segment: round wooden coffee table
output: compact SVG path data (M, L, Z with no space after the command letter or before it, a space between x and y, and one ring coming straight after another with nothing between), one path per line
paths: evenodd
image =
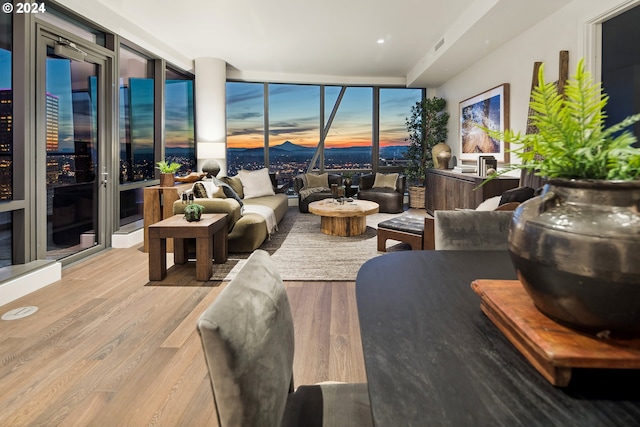
M321 216L321 231L325 234L337 236L355 236L363 234L366 230L366 216L372 214L377 213L379 209L379 205L374 202L362 200L356 200L342 204L337 203L331 198L309 203L309 212Z

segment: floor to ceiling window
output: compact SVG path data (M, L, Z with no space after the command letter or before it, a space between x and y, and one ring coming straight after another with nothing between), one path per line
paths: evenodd
M347 87L341 100L337 107L336 113L324 141L324 168L329 170L342 169L371 169L372 165L373 105L373 87ZM325 127L337 102L341 88L329 85L325 90Z
M416 103L422 99L423 93L423 89L385 88L381 88L379 92L379 166L389 166L393 167L405 165L406 160L403 156L409 143L406 125L406 121L410 114L411 109Z
M269 170L276 173L280 183L291 182L294 176L309 170L339 170L368 171L376 169L389 170L400 170L404 163L403 155L407 147L406 119L410 114L412 106L424 96L424 89L390 88L378 88L370 86L332 86L292 84L227 82L227 148L228 174L233 176L241 169L256 169L264 166L267 158ZM379 161L373 164L373 152L379 153ZM265 129L265 111L267 112L268 122ZM379 97L373 96L379 90ZM324 97L324 111L321 106ZM267 95L265 103L265 85Z
M269 166L272 172L276 172L278 178L291 177L307 170L320 139L320 115L319 111L320 87L315 85L270 84L268 93L269 113Z
M228 131L227 142L227 171L230 176L236 175L240 169L255 170L264 167L264 151L265 147L264 124L264 83L239 83L229 82L226 87L227 127Z
M165 159L169 162L176 162L182 164L181 173L189 173L196 170L195 137L194 118L195 114L194 103L194 76L180 73L170 68L166 68L165 89Z
M119 51L120 70L119 77L119 104L120 180L121 187L120 196L120 225L122 226L142 219L143 197L143 187L131 185L130 189L126 185L155 179L155 137L154 133L155 119L154 77L154 61L126 47L121 45Z
M13 264L12 249L13 227L13 215L11 211L2 211L3 202L13 200L13 181L14 177L13 168L13 97L12 74L12 14L0 14L0 267Z
M45 118L46 148L47 258L58 259L74 254L97 244L99 179L98 162L98 84L99 66L89 62L73 60L55 55L53 47L48 47L46 63L46 114Z
M120 105L120 158L121 172L120 179L121 183L154 179L154 94L153 61L121 45L120 50L120 72L119 83Z
M640 27L638 23L640 19L640 5L629 10L604 22L602 26L602 75L603 89L610 97L607 107L606 127L610 126L619 122L631 115L640 113L640 52L637 48L636 42L640 42ZM640 123L636 123L632 128L636 137L640 139ZM636 142L636 146L640 147L640 142Z

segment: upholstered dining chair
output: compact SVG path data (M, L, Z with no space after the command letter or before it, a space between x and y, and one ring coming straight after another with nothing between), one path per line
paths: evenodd
M370 406L366 384L351 384L337 383L303 386L294 391L293 382L294 328L289 302L281 277L267 252L257 249L234 278L200 317L197 324L203 346L211 383L219 426L224 427L339 426L372 426Z

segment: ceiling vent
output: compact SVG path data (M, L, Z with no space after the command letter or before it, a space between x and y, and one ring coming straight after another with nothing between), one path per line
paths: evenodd
M443 36L443 38L435 45L434 51L436 51L440 49L443 45L445 41Z

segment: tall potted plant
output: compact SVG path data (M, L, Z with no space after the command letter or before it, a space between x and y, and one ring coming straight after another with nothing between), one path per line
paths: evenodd
M493 136L521 146L517 152L523 163L508 168L530 170L547 179L542 195L523 203L514 213L509 236L509 251L520 280L540 311L568 326L592 332L602 337L612 334L627 335L640 335L640 215L640 148L633 147L636 138L624 128L640 120L640 115L634 115L609 128L604 126L607 97L585 69L581 59L574 76L566 83L564 95L558 93L554 83L544 83L544 66L539 70L539 84L532 92L531 108L533 112L531 119L539 133L523 135L508 130L504 133L488 132Z
M432 155L432 150L435 145L446 141L448 132L447 125L449 117L449 113L445 111L446 99L434 97L424 99L415 103L411 110L411 116L406 121L410 144L404 156L408 161L404 170L409 186L409 202L411 208L425 208L425 192L424 183L427 169L434 166L434 161Z
M157 163L157 168L160 172L160 186L165 187L171 187L175 185L175 173L179 170L181 166L178 162L174 162L161 161Z

